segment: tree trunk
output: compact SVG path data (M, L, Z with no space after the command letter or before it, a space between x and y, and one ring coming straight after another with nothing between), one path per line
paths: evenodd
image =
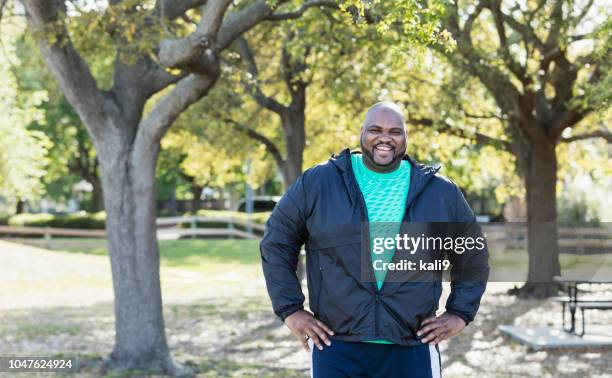
M203 187L195 183L195 181L191 183L191 190L193 197L191 203L191 211L195 214L201 207L201 196L203 189Z
M16 210L16 214L21 214L25 212L26 205L26 201L21 198L19 198L17 199Z
M145 369L149 371L174 374L176 371L166 342L159 273L159 256L156 232L156 213L154 187L156 161L159 145L153 147L144 155L138 156L130 146L120 144L124 139L116 138L115 143L105 145L114 151L98 151L102 170L103 191L107 217L106 226L113 281L115 303L115 343L109 362L111 370Z
M176 195L176 187L174 184L171 189L170 198L168 202L167 209L170 212L171 216L176 216L178 212L178 207Z
M305 121L304 108L303 111L282 116L282 120L286 147L286 156L284 160L284 165L280 167L282 172L285 190L301 175L303 163L303 155L305 147Z
M518 292L519 297L542 298L556 295L558 286L553 283L553 277L560 274L560 269L558 249L558 241L556 201L557 161L554 142L531 143L530 152L525 163L526 173L525 177L527 212L527 229L529 262L527 282Z
M104 200L103 195L102 184L99 177L95 176L96 177L91 177L90 182L93 188L92 193L92 211L97 212L104 210Z
M286 190L293 184L302 173L303 160L303 156L305 145L305 103L300 111L282 116L282 122L286 145L286 157L281 168L285 189ZM302 282L306 275L304 260L300 254L298 262L297 273L298 279Z

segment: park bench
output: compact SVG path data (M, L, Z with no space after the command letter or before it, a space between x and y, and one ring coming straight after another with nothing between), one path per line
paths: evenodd
M583 297L579 298L578 293L579 293L578 286L586 284L590 286L594 284L612 284L612 281L601 281L581 280L569 279L561 277L555 277L556 282L566 285L568 296L558 297L552 299L562 304L562 321L564 331L575 334L581 337L585 334L585 310L612 310L612 298L606 298L594 296ZM582 324L581 332L577 334L576 323L576 312L580 309ZM570 314L569 325L566 326L566 308L567 306Z

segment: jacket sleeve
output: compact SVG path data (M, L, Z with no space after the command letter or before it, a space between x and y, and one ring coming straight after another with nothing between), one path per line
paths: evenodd
M454 185L455 191L455 203L456 217L450 228L456 241L461 240L474 239L475 243L465 244L461 253L456 249L448 252L448 257L452 265L451 272L451 293L446 303L446 311L459 316L465 321L466 325L473 321L479 307L481 298L484 293L489 273L488 259L489 255L485 239L474 215L458 186Z
M266 224L264 236L260 244L260 252L267 289L272 302L274 313L284 321L286 317L299 310L303 309L304 296L296 273L301 246L305 243L307 236L306 219L305 215L306 203L304 184L304 174L293 183L277 204Z

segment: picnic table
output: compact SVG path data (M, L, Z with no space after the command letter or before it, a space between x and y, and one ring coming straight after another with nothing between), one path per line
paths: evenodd
M553 280L565 286L569 295L565 297L559 297L553 298L562 304L562 314L563 328L565 332L572 333L582 337L585 332L585 318L584 314L585 310L590 310L594 309L601 310L612 310L612 298L586 297L579 298L579 294L578 285L590 285L612 284L612 280L599 280L575 279L558 276ZM580 333L576 333L576 313L578 309L581 311L582 325L582 329ZM569 329L566 325L565 312L566 304L569 310L570 316Z

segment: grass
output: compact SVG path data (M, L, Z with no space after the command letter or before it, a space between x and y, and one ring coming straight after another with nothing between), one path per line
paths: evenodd
M196 240L161 241L162 279L164 286L164 315L168 340L175 360L199 369L199 377L308 377L308 356L283 324L273 316L262 280L256 241L234 240ZM102 361L112 349L114 338L113 302L109 300L89 305L65 306L66 296L80 300L101 294L99 287L88 284L82 274L96 273L96 269L106 271L105 289L110 293L111 283L107 257L86 255L107 254L102 240L85 240L67 239L62 248L61 240L54 240L56 249L71 251L44 255L47 259L37 258L38 252L16 246L0 266L0 271L7 275L16 271L11 280L3 276L4 289L0 290L4 301L11 302L23 295L17 288L34 285L25 277L29 274L41 279L41 288L32 288L47 296L59 292L54 304L45 308L24 308L0 311L0 350L7 355L80 356L82 369L77 376L133 377L149 375L135 371L118 373L101 370ZM445 377L488 376L608 376L612 360L607 350L554 350L543 352L532 353L525 347L503 338L497 329L498 324L534 325L551 322L560 328L560 306L552 301L519 300L506 294L511 284L492 284L488 288L475 321L462 332L444 345L442 353ZM596 324L610 324L609 313L595 312L586 319ZM205 273L181 272L175 268L167 268L171 265L198 270L211 269ZM176 301L171 299L189 292L197 293L188 301ZM61 290L54 287L57 277L64 281ZM226 275L221 266L227 269L238 268ZM59 269L65 263L66 270Z
M0 333L5 333L10 332L15 338L28 340L44 338L61 334L78 335L83 331L79 325L70 323L65 324L38 322L39 323L28 323L16 324L12 327L5 325L4 327L0 327Z
M209 265L230 264L238 266L251 266L260 264L258 240L196 239L185 239L181 240L160 241L160 263L164 266L195 270L201 270L201 266ZM71 238L58 238L50 240L47 245L44 240L36 239L12 239L12 241L40 247L46 247L52 250L93 255L107 255L108 252L105 239Z
M257 240L197 239L183 239L168 241L164 240L159 242L160 248L160 261L162 266L179 268L200 271L211 271L222 266L226 267L231 265L237 268L253 267L259 265L260 259ZM106 241L102 239L74 238L58 238L50 240L47 244L43 239L13 239L19 242L59 251L97 255L107 255ZM513 280L520 280L527 271L528 263L527 252L501 253L491 252L489 263L494 271L510 269L518 275L513 275ZM560 254L560 265L564 271L570 271L578 268L593 272L603 267L608 268L612 267L612 260L606 255L578 255Z

